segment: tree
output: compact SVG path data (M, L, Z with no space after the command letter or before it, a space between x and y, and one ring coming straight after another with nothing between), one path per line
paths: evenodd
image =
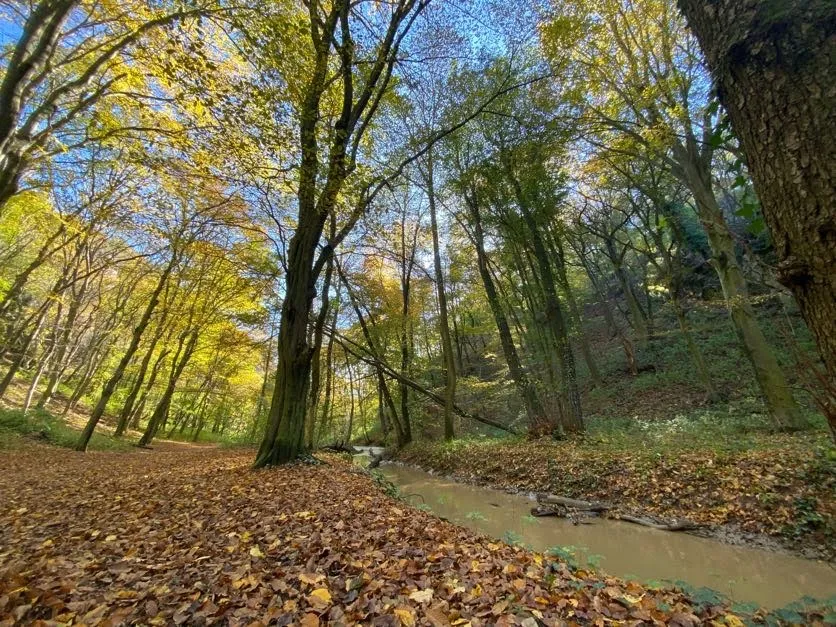
M742 349L752 365L764 402L778 427L795 430L804 422L785 376L755 316L745 275L738 259L735 238L727 222L715 190L714 162L724 142L722 117L713 102L703 73L698 48L671 0L635 2L625 9L620 2L607 0L592 7L584 5L571 6L544 31L544 45L557 67L567 68L567 50L571 50L571 66L577 73L577 80L588 89L585 95L570 94L583 110L581 118L588 125L583 136L596 149L603 147L637 158L665 164L673 175L689 188L712 251L711 264L718 276L732 323L738 335Z
M310 72L299 111L299 139L301 158L297 188L297 228L289 244L285 293L278 336L279 355L276 379L267 426L255 463L256 467L292 461L304 451L303 436L313 354L308 342L308 327L317 279L336 242L329 242L329 248L319 260L314 260L326 220L334 209L347 178L356 168L361 143L388 89L400 46L418 15L426 6L426 1L400 0L379 14L383 35L370 45L368 59L358 59L355 39L363 18L348 0L340 0L327 7L313 0L308 4L309 19L306 25L310 38ZM341 104L336 118L324 117L322 109L326 95L332 93L339 86ZM324 136L327 142L327 165L323 173L320 169L324 154L320 144ZM358 201L357 221L367 198ZM336 76L330 75L333 63L340 64ZM323 134L323 123L330 120L328 132Z
M155 31L181 21L212 13L209 7L178 8L149 10L148 5L139 3L132 10L96 2L79 3L74 0L41 0L32 5L21 27L19 37L7 59L4 76L0 85L0 212L8 200L17 192L22 175L46 155L54 155L123 133L129 133L141 125L127 122L123 129L109 129L92 123L83 131L61 141L59 136L106 99L117 94L131 94L140 78L131 72L121 55L136 46ZM120 104L123 112L129 107L124 99Z
M836 166L836 43L833 32L836 5L828 0L777 3L766 0L679 0L679 4L700 43L717 85L718 95L740 140L779 260L779 279L793 293L814 336L831 381L836 381L836 228L834 221Z

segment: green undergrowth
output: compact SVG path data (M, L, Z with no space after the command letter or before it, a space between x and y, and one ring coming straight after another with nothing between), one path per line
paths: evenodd
M36 441L67 448L73 448L77 443L80 435L80 431L68 425L61 419L44 410L31 410L25 414L20 410L0 409L0 448L16 448L28 441ZM131 449L131 442L115 438L109 435L95 432L88 446L90 450L124 451Z

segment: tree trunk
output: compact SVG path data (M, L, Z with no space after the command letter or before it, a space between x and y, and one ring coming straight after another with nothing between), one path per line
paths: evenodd
M308 343L307 332L315 291L311 288L315 281L313 270L314 255L322 232L325 216L318 214L314 206L300 207L300 223L290 243L285 299L282 306L278 339L278 366L266 431L256 458L255 467L291 462L304 452L304 428L313 352Z
M309 450L313 450L315 427L319 403L320 390L321 350L324 333L324 327L328 317L330 305L330 288L333 271L333 259L329 259L326 266L320 297L321 305L314 327L311 373L311 379L308 402L306 424L306 446ZM334 319L336 322L336 313Z
M142 394L135 408L129 418L128 426L133 429L138 428L144 411L145 406L151 394L151 392L164 363L165 357L170 353L170 349L165 349L159 354L152 367L151 372Z
M163 329L163 321L159 321L160 326L158 330L155 334L142 360L134 382L131 388L120 413L114 435L114 437L121 437L124 433L128 426L130 417L133 411L135 403L143 386L147 372L157 344L162 335Z
M161 275L139 322L133 332L131 342L115 370L104 386L100 399L92 412L75 448L79 451L85 451L96 426L104 413L108 402L122 378L127 367L139 346L142 335L148 325L159 300L160 295L165 286L172 271L178 260L177 252L173 251L169 262Z
M150 419L143 435L138 443L139 446L148 446L159 428L164 422L167 416L176 387L178 381L185 367L188 363L192 355L198 339L198 331L194 329L189 333L187 342L182 352L178 351L173 360L171 373L165 390ZM186 337L182 337L180 343L181 348Z
M33 9L21 30L21 34L9 59L0 88L0 212L8 199L17 191L22 164L21 149L14 138L20 114L25 105L24 99L28 80L44 69L60 35L60 30L75 2L71 0L41 0Z
M427 153L425 180L430 212L433 248L434 271L439 310L439 327L442 349L442 357L445 370L445 400L443 418L445 440L450 441L454 437L453 414L453 406L455 402L456 380L456 367L449 326L447 302L438 233L436 203L433 175L433 169L432 150Z
M684 156L681 160L686 180L695 198L699 217L707 235L712 251L711 263L718 275L732 322L740 340L744 353L753 365L756 378L769 413L780 429L797 429L803 425L803 419L793 397L788 383L760 327L751 304L746 281L736 257L734 240L711 187L711 174L707 169L696 164L696 160Z
M622 259L615 249L615 247L611 237L605 237L604 240L607 252L607 258L609 258L613 266L615 275L623 291L630 315L630 321L636 332L636 336L640 344L648 339L648 328L646 318L644 313L635 294L632 282L624 269Z
M550 261L540 228L531 210L519 181L511 170L507 168L515 193L520 212L526 225L541 279L546 311L546 319L558 347L558 357L561 368L561 384L564 407L561 416L563 429L570 432L582 432L584 428L580 397L576 377L574 356L570 346L565 318L558 296Z
M709 371L705 363L702 353L694 340L687 321L680 297L673 291L677 288L671 288L671 304L674 310L680 330L692 359L696 370L697 377L710 400L716 399L716 392L713 385Z
M326 352L326 371L325 394L321 422L322 428L327 424L327 420L332 410L332 400L334 384L333 359L334 344L332 335L329 336ZM335 328L338 314L338 310L335 306L330 327ZM324 433L324 429L320 429L320 436ZM312 442L311 450L316 443ZM313 426L310 430L313 431Z
M563 246L557 234L552 233L553 250L555 254L555 264L558 274L558 279L565 295L569 309L570 317L577 333L577 337L581 352L590 374L590 378L594 386L599 388L603 386L602 378L592 355L588 341L583 329L582 321L577 303L568 280Z
M836 205L836 82L836 5L830 0L773 2L766 0L678 0L681 7L700 42L718 86L719 97L742 144L778 257L780 281L792 291L812 332L831 380L836 380L836 223L833 212Z
M470 212L473 229L473 239L477 255L477 264L486 294L498 331L502 348L511 377L514 382L523 401L529 425L536 430L550 422L535 388L523 368L515 346L512 334L489 268L487 255L484 246L484 236L479 206L475 190L469 195L465 194L465 200Z
M13 359L4 377L0 383L0 400L4 396L18 371L23 363L30 348L41 331L52 301L50 300L42 306L37 318L32 332L27 335L17 354Z

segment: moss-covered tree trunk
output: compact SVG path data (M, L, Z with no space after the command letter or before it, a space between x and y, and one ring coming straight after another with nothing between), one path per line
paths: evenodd
M795 429L803 424L803 419L792 395L791 390L774 354L766 339L755 315L751 302L745 277L737 260L733 236L719 206L711 185L711 175L707 165L701 166L695 158L681 157L680 162L684 167L684 176L695 199L699 218L706 232L712 252L711 263L719 278L727 308L744 353L751 363L767 409L778 426L783 429Z
M678 0L703 49L717 84L719 96L742 144L779 260L779 279L792 291L815 338L831 380L836 381L836 187L836 6L832 0L780 1L774 0Z

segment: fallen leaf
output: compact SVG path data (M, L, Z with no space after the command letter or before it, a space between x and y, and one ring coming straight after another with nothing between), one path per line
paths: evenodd
M396 608L394 611L400 622L404 627L415 627L415 617L413 613L410 609L404 608Z
M307 599L310 604L320 608L328 606L332 602L332 598L328 589L326 588L319 588L314 590L308 595Z
M412 592L409 596L410 599L420 603L425 603L430 601L433 597L434 591L430 588L426 589Z

